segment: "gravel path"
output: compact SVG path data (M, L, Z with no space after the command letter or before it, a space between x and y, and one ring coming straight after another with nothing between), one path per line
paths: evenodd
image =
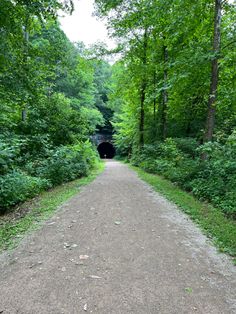
M138 178L136 174L125 165L115 161L107 161L105 171L91 184L83 188L81 192L63 205L51 219L45 223L41 229L26 237L15 251L3 253L0 257L0 313L7 314L73 314L86 313L123 314L131 313L138 314L175 314L192 313L217 314L236 313L236 270L227 257L217 253L193 223L182 213Z

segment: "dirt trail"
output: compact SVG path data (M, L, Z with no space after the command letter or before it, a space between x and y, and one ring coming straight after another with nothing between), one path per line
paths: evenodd
M201 233L187 217L138 178L136 174L125 165L115 161L107 161L105 171L92 183L60 208L53 218L46 222L41 229L26 237L19 247L13 251L0 255L0 313L7 314L73 314L86 313L123 314L131 313L140 314L175 314L192 313L217 314L236 313L236 272L234 267L226 256L218 254Z

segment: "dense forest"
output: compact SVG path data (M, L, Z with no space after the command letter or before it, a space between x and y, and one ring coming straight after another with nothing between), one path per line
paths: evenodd
M96 15L100 18L107 18L110 34L118 43L116 51L120 59L111 65L97 56L96 48L87 49L83 43L72 44L60 28L57 15L59 9L69 13L73 10L73 3L55 0L19 0L13 1L3 0L1 5L0 28L1 39L0 50L0 211L4 211L44 190L87 174L94 165L98 155L91 142L91 136L98 130L112 129L117 156L127 159L146 171L161 175L203 200L208 201L219 208L230 218L236 218L236 42L236 6L229 1L215 0L200 0L196 1L182 0L95 0Z
M95 51L86 49L83 43L72 44L60 28L57 17L58 9L68 12L73 9L72 4L56 1L10 1L6 0L1 3L0 32L1 36L0 47L0 192L0 212L5 212L8 208L33 196L46 189L88 174L97 159L97 154L91 143L90 138L98 128L106 127L108 120L105 113L112 111L104 106L107 100L107 85L111 72L109 64L94 57Z
M236 6L228 1L217 0L213 1L200 0L196 1L180 0L171 1L157 0L136 0L132 1L112 0L108 1L96 0L97 14L102 17L106 16L111 34L119 43L122 59L113 66L112 82L108 105L114 110L113 124L115 131L114 136L118 154L129 158L131 162L149 172L160 174L203 200L209 201L221 209L228 217L236 217L236 69Z

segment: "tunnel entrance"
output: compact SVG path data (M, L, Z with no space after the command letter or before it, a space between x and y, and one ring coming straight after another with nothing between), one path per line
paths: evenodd
M115 154L115 149L113 145L111 143L107 142L102 142L102 143L98 145L97 149L99 153L100 157L100 158L104 159L105 158L111 159L114 158Z

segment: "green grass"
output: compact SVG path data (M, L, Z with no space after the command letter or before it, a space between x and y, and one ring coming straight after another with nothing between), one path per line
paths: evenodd
M225 252L234 257L236 257L236 222L225 217L223 213L219 209L215 208L209 204L203 203L196 199L190 194L182 190L178 187L169 181L157 175L147 173L139 168L131 166L134 170L138 173L139 177L154 187L155 190L166 197L169 200L176 204L186 213L190 216L192 220L196 222L207 236L212 239L215 244L221 252ZM234 262L236 265L236 258Z
M62 185L48 191L44 192L38 196L32 206L32 201L27 202L20 206L28 206L31 208L27 214L23 217L16 220L4 222L0 217L1 226L0 224L0 251L13 248L19 243L26 233L39 228L42 222L51 217L60 205L79 192L80 188L94 180L97 175L103 171L104 167L104 163L98 162L95 167L95 169L91 171L90 175Z

